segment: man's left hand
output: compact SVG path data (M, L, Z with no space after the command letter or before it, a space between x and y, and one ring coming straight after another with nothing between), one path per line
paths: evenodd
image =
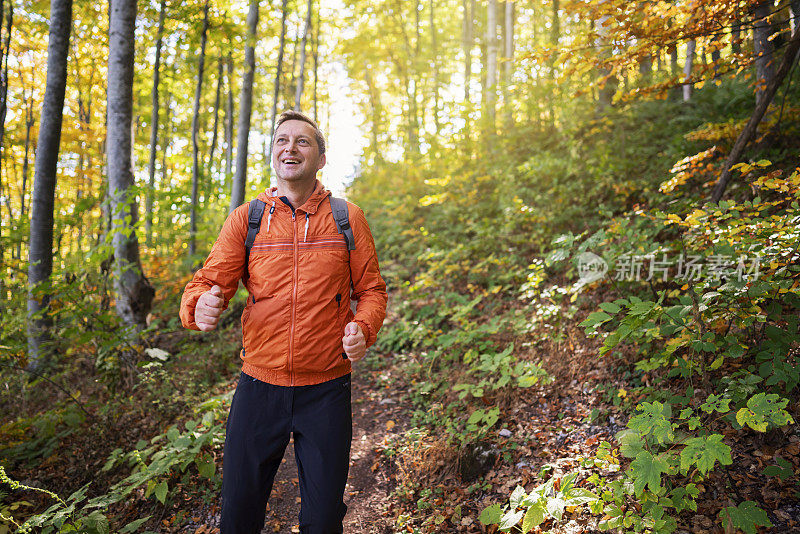
M349 322L344 329L344 335L342 339L343 347L346 354L351 363L353 363L363 358L366 352L366 341L361 327L355 322Z

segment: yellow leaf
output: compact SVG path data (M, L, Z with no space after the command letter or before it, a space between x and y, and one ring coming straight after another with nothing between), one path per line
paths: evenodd
M386 429L390 431L391 430L394 428L395 424L396 423L392 420L390 420L386 422Z

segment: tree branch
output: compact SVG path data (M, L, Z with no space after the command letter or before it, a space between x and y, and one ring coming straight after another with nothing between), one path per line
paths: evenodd
M754 135L768 107L772 101L779 87L789 72L800 48L800 29L796 29L785 50L783 59L771 83L766 87L763 98L756 107L751 117L737 139L724 165L722 173L710 197L711 202L718 203L725 191L732 175L731 167L739 160L747 145Z

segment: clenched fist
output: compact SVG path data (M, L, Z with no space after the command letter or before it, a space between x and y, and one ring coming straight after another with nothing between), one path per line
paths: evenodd
M344 329L344 335L342 339L344 351L351 363L355 362L363 358L366 352L366 341L361 327L355 322L349 322Z
M221 314L224 308L224 301L222 292L220 286L214 285L211 289L200 296L195 307L195 323L201 331L210 331L216 328Z

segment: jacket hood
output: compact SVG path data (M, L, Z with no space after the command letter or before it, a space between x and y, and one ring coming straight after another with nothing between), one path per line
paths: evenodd
M317 178L314 191L307 201L301 206L294 207L297 210L301 210L309 214L314 214L317 210L322 202L331 194ZM277 187L271 187L257 196L268 204L275 202L276 209L289 209L279 198L277 194Z

